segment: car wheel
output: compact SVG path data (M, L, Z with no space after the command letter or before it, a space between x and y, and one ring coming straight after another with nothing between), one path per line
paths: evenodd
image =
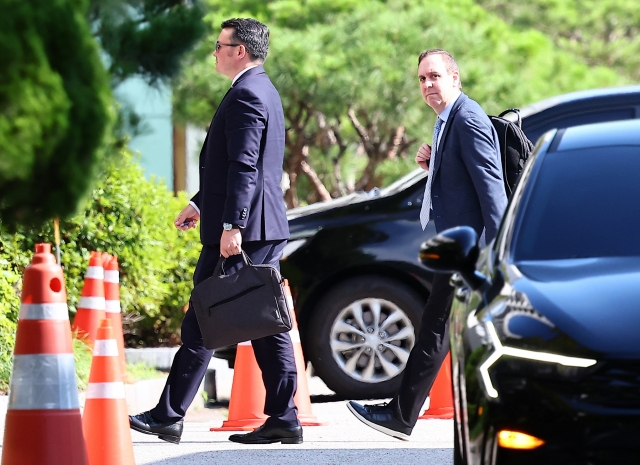
M363 276L345 282L331 289L316 305L307 332L307 354L317 374L331 390L344 397L356 399L392 397L399 387L402 373L416 339L424 301L414 290L399 282L386 278L371 276Z

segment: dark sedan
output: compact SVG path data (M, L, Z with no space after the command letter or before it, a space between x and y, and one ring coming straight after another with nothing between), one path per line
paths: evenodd
M540 140L507 209L495 241L480 253L475 232L467 227L451 229L427 241L420 252L423 263L433 270L457 272L451 278L456 287L451 316L452 372L454 387L456 464L636 464L640 462L640 233L640 121L634 120L581 126L548 132Z
M305 356L329 388L341 395L352 399L390 397L396 390L418 327L423 306L429 294L432 274L418 260L416 252L423 241L436 233L431 222L424 233L418 219L426 181L426 172L419 168L387 188L354 194L328 202L290 210L288 216L292 236L281 263L283 275L290 280L296 299L296 309ZM585 123L640 117L640 85L619 88L599 89L568 94L543 101L522 110L522 128L534 142L544 131ZM216 356L233 360L236 351L216 350Z

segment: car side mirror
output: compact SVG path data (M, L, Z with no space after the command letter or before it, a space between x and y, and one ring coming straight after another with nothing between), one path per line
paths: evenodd
M473 228L466 226L461 226L446 230L423 243L420 250L420 261L428 268L433 271L448 273L458 272L471 288L475 290L486 287L490 284L485 276L480 273L474 268L479 255L478 236Z

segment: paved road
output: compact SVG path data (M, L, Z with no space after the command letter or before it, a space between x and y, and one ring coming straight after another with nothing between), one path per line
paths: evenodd
M327 426L305 427L303 445L264 445L246 446L228 441L229 432L210 432L209 427L219 427L228 415L227 405L232 386L233 370L228 369L225 362L214 359L210 367L216 370L216 380L219 403L217 408L204 408L200 395L187 413L182 441L179 445L169 444L154 437L131 431L137 465L274 465L323 464L383 465L410 464L445 465L452 464L453 430L452 420L419 420L409 441L400 441L375 431L358 421L348 410L344 400L337 400L335 394L317 377L307 376L308 387L312 398L312 412L320 422L327 422ZM134 413L149 408L154 405L164 384L164 379L141 383L135 405L130 405ZM4 410L0 416L0 439L4 435ZM6 408L7 396L0 396L0 407ZM149 404L143 407L142 400Z
M144 434L132 432L136 462L139 465L246 465L253 464L268 465L307 464L330 465L355 464L378 465L415 464L444 465L452 464L453 425L451 420L419 420L409 441L400 441L374 431L358 421L347 409L344 401L312 404L312 409L318 420L328 422L327 426L304 427L304 443L300 445L283 445L279 444L247 446L228 441L229 432L209 432L211 426L220 426L226 415L226 409L204 409L190 412L187 417L181 445L173 445Z

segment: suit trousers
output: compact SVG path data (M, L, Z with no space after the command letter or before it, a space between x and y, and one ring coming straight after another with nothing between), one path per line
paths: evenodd
M421 413L422 407L431 389L450 347L449 334L449 317L454 291L449 282L452 274L435 273L431 293L424 308L417 342L412 349L405 368L399 390L389 404L393 412L394 418L412 429Z
M182 345L175 355L166 384L157 406L151 410L151 415L159 422L174 422L184 417L198 390L214 351L205 348L194 310L190 304L182 323L181 330ZM297 387L297 374L292 343L288 332L251 341L257 363L261 370L266 392L264 413L269 417L266 422L269 427L289 427L298 426L297 409L293 400ZM255 264L271 264L279 268L279 263L286 240L277 241L260 241L243 243L242 248ZM219 245L203 246L194 275L194 286L211 276L220 256ZM225 260L224 268L226 274L233 274L243 266L242 255L234 255Z

